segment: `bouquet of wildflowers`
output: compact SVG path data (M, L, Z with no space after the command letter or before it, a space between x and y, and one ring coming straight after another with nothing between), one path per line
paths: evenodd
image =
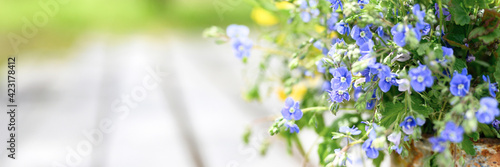
M431 154L423 160L426 165L448 166L452 164L463 165L464 160L455 158L456 150L472 156L476 154L473 143L481 138L500 138L499 129L498 89L496 81L500 81L500 60L498 56L500 40L500 1L495 0L291 0L284 1L257 0L250 3L255 7L251 17L261 26L255 29L262 32L257 40L250 37L250 28L242 25L229 25L226 30L216 27L209 28L204 32L204 36L215 38L218 43L232 44L235 55L244 62L255 56L253 50L261 50L260 76L246 97L259 100L260 84L267 82L280 82L273 87L284 101L279 116L272 117L274 121L269 129L270 136L284 137L290 147L297 147L305 162L309 161L311 150L303 148L299 136L301 129L310 129L317 133L316 147L320 165L329 166L353 165L349 153L352 148L359 147L367 158L372 159L375 165L379 166L385 154L389 153L405 159L411 156L414 142L427 142L430 146ZM277 79L265 72L278 65L286 66L288 70Z

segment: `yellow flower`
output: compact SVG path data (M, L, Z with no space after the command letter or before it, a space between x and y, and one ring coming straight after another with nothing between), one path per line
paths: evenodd
M307 87L303 83L299 83L299 84L294 85L290 94L289 97L291 97L296 101L302 101L307 91ZM287 97L287 96L283 88L279 87L281 88L278 88L277 93L280 100L284 101Z
M327 29L323 26L316 24L314 28L316 29L314 30L318 33L321 33Z
M284 10L288 10L294 8L294 5L291 3L286 1L282 1L280 2L276 2L275 5L277 8L277 9Z
M253 20L258 24L264 26L270 26L274 25L278 23L278 20L276 16L272 13L262 8L253 8L251 15L252 20Z

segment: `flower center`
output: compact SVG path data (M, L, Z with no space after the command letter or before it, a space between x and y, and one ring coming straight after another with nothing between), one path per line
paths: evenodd
M347 81L346 80L346 78L345 77L341 77L340 81L343 82Z
M386 82L390 82L391 78L389 77L387 77L385 78Z
M344 91L343 90L339 90L338 93L339 95L343 95L344 93Z
M294 113L295 111L295 109L293 107L289 109L290 114L291 113Z
M423 82L424 81L424 77L420 76L418 76L417 81L419 82Z
M360 33L360 37L365 37L365 35L366 35L364 31L363 31L361 32Z
M458 89L463 89L464 88L464 84L459 84L458 87Z

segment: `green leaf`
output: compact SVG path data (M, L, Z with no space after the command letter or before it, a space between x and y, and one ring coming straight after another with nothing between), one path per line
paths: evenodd
M385 106L381 113L382 115L382 119L380 125L384 127L388 127L394 123L395 123L399 113L400 113L404 110L404 106L403 103L399 103L385 102L384 105Z
M488 32L486 31L485 27L481 27L483 26L475 28L469 33L468 39L469 38L470 39L472 39L485 34L486 33Z
M461 72L463 68L466 68L467 66L465 61L461 59L456 59L454 66L453 64L453 69L457 71Z
M419 48L417 50L418 55L422 56L425 55L426 55L427 51L427 50L430 46L431 43L421 43Z
M494 31L486 35L482 36L479 37L479 39L488 44L489 44L495 40L495 39L499 39L500 37L500 31L499 29L495 29Z
M465 25L470 23L470 18L468 14L463 7L460 6L460 1L452 1L454 2L450 8L450 13L452 16L452 17L456 24L461 25Z
M476 152L473 145L472 141L468 138L466 138L468 137L464 138L461 144L463 150L468 154L473 156L477 153Z
M467 135L473 139L473 141L477 141L480 137L479 133L478 132L474 132L472 133Z
M491 130L489 126L485 124L481 123L479 123L478 126L481 131L481 132L485 137L490 138L494 137L496 136L494 132L492 131Z
M245 145L248 145L249 143L249 139L251 135L252 131L250 130L252 129L247 127L243 135L243 140Z
M380 151L379 152L379 156L377 158L373 159L373 162L374 166L379 167L380 167L381 164L384 159L385 155L385 153Z
M411 95L412 105L412 109L418 113L424 116L424 117L428 117L428 115L434 111L432 108L432 107L427 106L424 102L421 97L414 94L415 95Z
M500 59L498 59L496 63L496 66L494 74L495 79L497 82L500 81Z

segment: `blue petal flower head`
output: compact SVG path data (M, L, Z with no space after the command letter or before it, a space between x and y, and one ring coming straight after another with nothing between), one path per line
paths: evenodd
M380 36L383 41L386 41L390 39L390 36L384 32L383 27L381 26L379 26L376 31L376 32L378 35L379 36ZM382 44L385 46L383 43Z
M288 130L289 128L290 133L299 133L299 127L295 124L290 121L286 121L284 125L285 125L286 129L284 130Z
M421 65L421 64L416 68L414 68L409 71L409 75L411 79L411 84L410 84L415 91L420 92L424 91L426 87L430 87L433 85L434 79L432 76L432 72L428 69L426 65Z
M413 134L414 129L417 124L417 123L413 116L407 116L404 120L404 121L400 123L400 127L401 126L404 133L409 135L412 134Z
M382 69L379 74L380 77L379 84L380 89L384 92L388 92L395 81L394 75L392 74L390 68L387 66L383 65L382 68Z
M367 140L363 143L362 148L365 152L368 158L374 159L378 157L379 153L379 151L372 146L372 143L374 139L369 139Z
M447 48L449 47L442 46L443 53L443 57L449 56L447 57L453 57L453 49L451 48Z
M443 7L443 16L447 16L446 19L446 21L450 21L451 20L451 16L449 11L448 10L448 9ZM438 3L435 3L435 8L436 12L435 13L438 18L440 18L440 12Z
M359 4L361 9L365 8L364 7L364 5L369 4L369 0L358 0L358 4Z
M352 135L359 135L361 132L358 128L354 126L351 128L350 128L347 126L343 126L339 128L339 132Z
M447 145L446 144L446 140L442 138L438 137L431 137L430 139L429 137L429 141L432 145L432 150L436 152L443 152L445 150Z
M371 82L372 79L374 81L378 79L378 75L380 74L383 69L384 65L380 63L375 63L373 64L372 64L368 66L369 70L369 73L367 78L367 82Z
M331 91L331 83L328 81L324 81L322 85L322 91L326 91L327 92Z
M285 105L281 111L281 113L284 119L289 120L299 120L302 118L303 114L303 113L300 108L299 102L296 102L291 98L290 97L286 99L285 104Z
M366 107L367 110L372 110L376 104L375 105L376 101L376 98L375 100L376 96L376 92L377 88L375 88L372 95L371 100L367 102Z
M401 154L403 148L404 147L400 146L399 147L394 145L394 146L391 147L391 150L395 150L398 154Z
M425 123L426 122L425 119L422 119L417 117L416 121L418 126L423 126Z
M348 23L343 23L345 22L341 21L334 26L337 28L335 28L338 33L344 35L349 35L350 33L350 28Z
M393 36L393 40L398 46L403 47L406 45L405 36L406 38L406 28L408 27L400 23L397 23L396 25L391 28L391 33Z
M309 0L309 3L305 0L301 2L300 7L301 11L300 16L305 23L306 21L306 23L310 21L312 17L315 17L319 15L319 10L316 8L315 8L317 5L317 1L315 0Z
M328 53L328 49L325 47L323 47L323 43L320 41L318 40L314 42L313 45L314 47L323 52L322 53L322 54L327 55Z
M332 90L341 90L346 91L349 87L351 84L352 79L352 75L350 71L345 67L340 67L336 69L331 69L330 72L333 76L332 81L331 79Z
M333 102L341 103L344 99L347 101L349 101L350 97L349 93L347 91L341 90L333 90L329 92L330 100Z
M232 39L243 38L247 38L249 34L249 28L247 26L241 25L232 24L227 27L226 32L227 36Z
M331 6L334 10L335 12L340 6L341 10L343 10L343 6L341 0L329 0L332 5Z
M470 81L472 77L471 75L467 75L467 70L468 69L464 68L461 74L456 71L454 73L453 77L450 82L450 92L455 96L463 97L464 96L469 92L470 85Z
M399 146L401 139L401 132L394 132L390 134L387 138L388 141L392 142L395 146Z
M362 86L354 86L354 82L353 84L354 92L354 101L357 101L359 97L360 97L363 92L362 90Z
M243 25L239 25L233 24L227 27L226 32L227 36L231 39L232 43L232 46L235 53L236 57L241 58L245 57L249 57L250 53L250 49L251 49L253 45L252 41L248 38L249 32L249 28Z
M408 25L408 29L413 32L415 36L414 37L419 41L421 40L422 34L421 29L418 28L420 27L415 27L414 29L412 25Z
M497 83L491 83L490 77L488 76L483 75L483 80L486 82L488 82L489 90L489 92L492 97L496 97L496 92L500 91L498 90L498 86Z
M497 130L500 130L500 121L496 119L492 122L492 126Z
M322 59L316 62L318 72L323 73L325 73L326 69L327 68L323 65L326 63L324 59Z
M492 123L495 118L496 117L500 115L500 111L498 108L498 101L495 99L491 97L482 97L480 101L480 107L476 113L476 117L478 121L478 122L486 124Z
M421 35L428 35L431 29L430 24L425 22L417 22L416 26L416 30L419 32L420 32Z
M445 128L441 133L440 137L448 141L450 141L454 143L458 143L462 142L463 138L463 135L464 131L462 127L457 125L451 121L450 121L446 123Z
M232 46L235 54L237 58L242 58L251 56L250 55L250 51L253 45L252 41L247 38L234 38L236 39L232 40Z
M421 11L420 6L419 4L415 4L413 8L413 14L417 16L418 22L423 22L424 20L425 15L425 11Z
M359 28L356 24L352 29L351 37L356 40L356 44L359 46L361 46L365 43L369 41L370 41L373 36L373 35L368 26L367 26L363 28Z
M340 15L336 12L332 12L331 16L327 21L327 26L329 30L335 30L335 25L338 21L338 16Z

